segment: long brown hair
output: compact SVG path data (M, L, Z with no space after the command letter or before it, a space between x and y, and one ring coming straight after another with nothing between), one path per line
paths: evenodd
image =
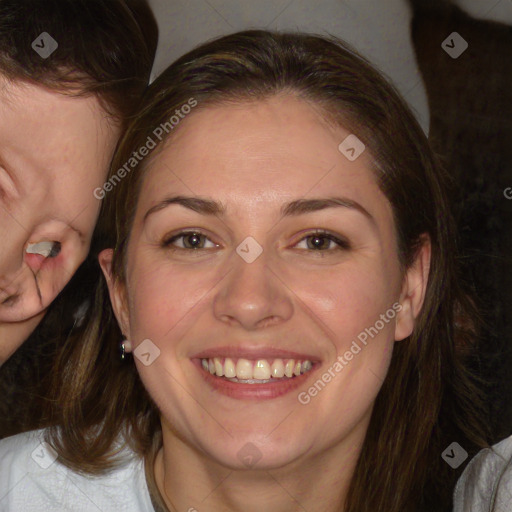
M363 58L341 40L311 35L248 30L206 43L177 60L151 85L138 116L122 140L110 173L113 178L139 147L180 108L193 98L199 110L213 104L256 100L287 91L318 105L326 118L355 133L371 153L376 180L392 206L398 237L398 251L403 270L411 264L425 234L430 237L432 248L431 266L424 305L411 337L396 344L388 374L376 401L370 424L345 504L345 512L403 512L407 510L451 510L451 492L459 472L452 469L441 459L441 453L454 439L472 455L484 444L482 397L466 361L474 346L475 333L473 305L461 288L462 279L457 270L455 233L446 194L447 180L419 125L395 89ZM133 448L151 464L160 436L159 412L142 385L133 362L123 365L118 358L118 343L122 336L111 309L105 281L99 278L91 318L78 336L70 340L55 369L54 397L60 408L55 418L61 425L50 432L49 438L64 462L74 469L99 473L115 464L113 442L122 431ZM97 235L101 247L114 247L113 276L123 282L127 244L143 177L164 143L116 183L106 198ZM164 141L172 145L172 130Z

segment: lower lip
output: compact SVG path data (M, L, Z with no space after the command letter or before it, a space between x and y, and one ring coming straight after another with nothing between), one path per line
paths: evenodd
M37 272L42 269L48 269L57 266L61 263L62 259L62 249L59 254L53 257L46 257L39 254L27 253L25 255L25 260L32 269Z
M31 253L25 253L25 258L28 264L31 268L40 268L44 262L46 258L43 256L39 254Z
M214 376L202 368L201 359L194 359L193 362L200 372L204 380L213 388L223 394L231 398L239 399L258 400L272 399L280 397L293 391L304 385L307 380L317 369L319 365L315 363L312 369L304 374L287 379L276 379L275 382L260 384L252 384L232 382L224 378Z

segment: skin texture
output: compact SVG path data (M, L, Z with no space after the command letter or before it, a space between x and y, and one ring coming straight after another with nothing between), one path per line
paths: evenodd
M161 411L164 445L156 460L155 473L159 490L170 507L213 511L302 510L338 510L345 496L366 432L374 402L386 374L394 343L410 334L423 301L430 255L428 242L404 276L399 267L391 206L377 185L369 167L369 156L365 153L351 163L337 148L350 132L327 125L314 107L288 94L252 103L204 108L187 117L145 178L128 247L126 283L112 282L110 271L112 249L99 255L118 320L134 349L148 337L160 350L160 355L149 367L134 358L142 380ZM245 347L273 347L314 355L322 362L319 371L301 389L270 400L241 400L221 395L206 384L190 358L199 351L225 345ZM399 300L403 308L307 406L299 403L296 397L348 350L353 340ZM280 219L280 208L290 200L342 196L363 205L373 220L353 208L339 207ZM179 205L166 206L142 221L146 212L163 199L176 194L214 199L226 206L225 215L205 216ZM207 236L203 250L162 248L162 241L183 230L199 230ZM333 241L321 250L308 248L306 236L319 227L349 241L350 249L337 249ZM253 263L247 264L234 250L248 236L252 236L264 250ZM254 443L262 457L249 471L236 455L246 443ZM173 243L178 248L190 240L180 239Z
M93 230L99 211L100 203L93 195L94 188L102 186L120 132L113 120L108 118L95 97L80 98L68 96L32 85L19 83L8 83L0 77L0 239L2 243L0 250L0 363L4 362L22 343L42 319L47 308L64 287L87 255ZM48 258L26 254L27 244L54 240L61 244L61 251L56 257Z

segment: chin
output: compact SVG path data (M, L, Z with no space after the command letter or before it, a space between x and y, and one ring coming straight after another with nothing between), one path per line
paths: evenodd
M273 444L266 447L260 447L256 444L248 440L224 450L215 449L215 452L208 452L210 458L228 469L237 471L241 470L264 471L279 469L288 465L295 461L299 455L294 456L294 451L284 446L277 447Z

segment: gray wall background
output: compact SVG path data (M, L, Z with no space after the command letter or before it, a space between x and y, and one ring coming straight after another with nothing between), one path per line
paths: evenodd
M156 76L174 60L197 45L215 37L250 28L264 28L278 30L296 30L321 34L332 34L349 42L393 81L412 108L424 130L428 131L429 116L425 91L415 61L409 33L411 14L407 0L177 0L149 0L159 26L160 33L159 42L152 78ZM457 4L472 16L512 24L512 0L457 0Z

